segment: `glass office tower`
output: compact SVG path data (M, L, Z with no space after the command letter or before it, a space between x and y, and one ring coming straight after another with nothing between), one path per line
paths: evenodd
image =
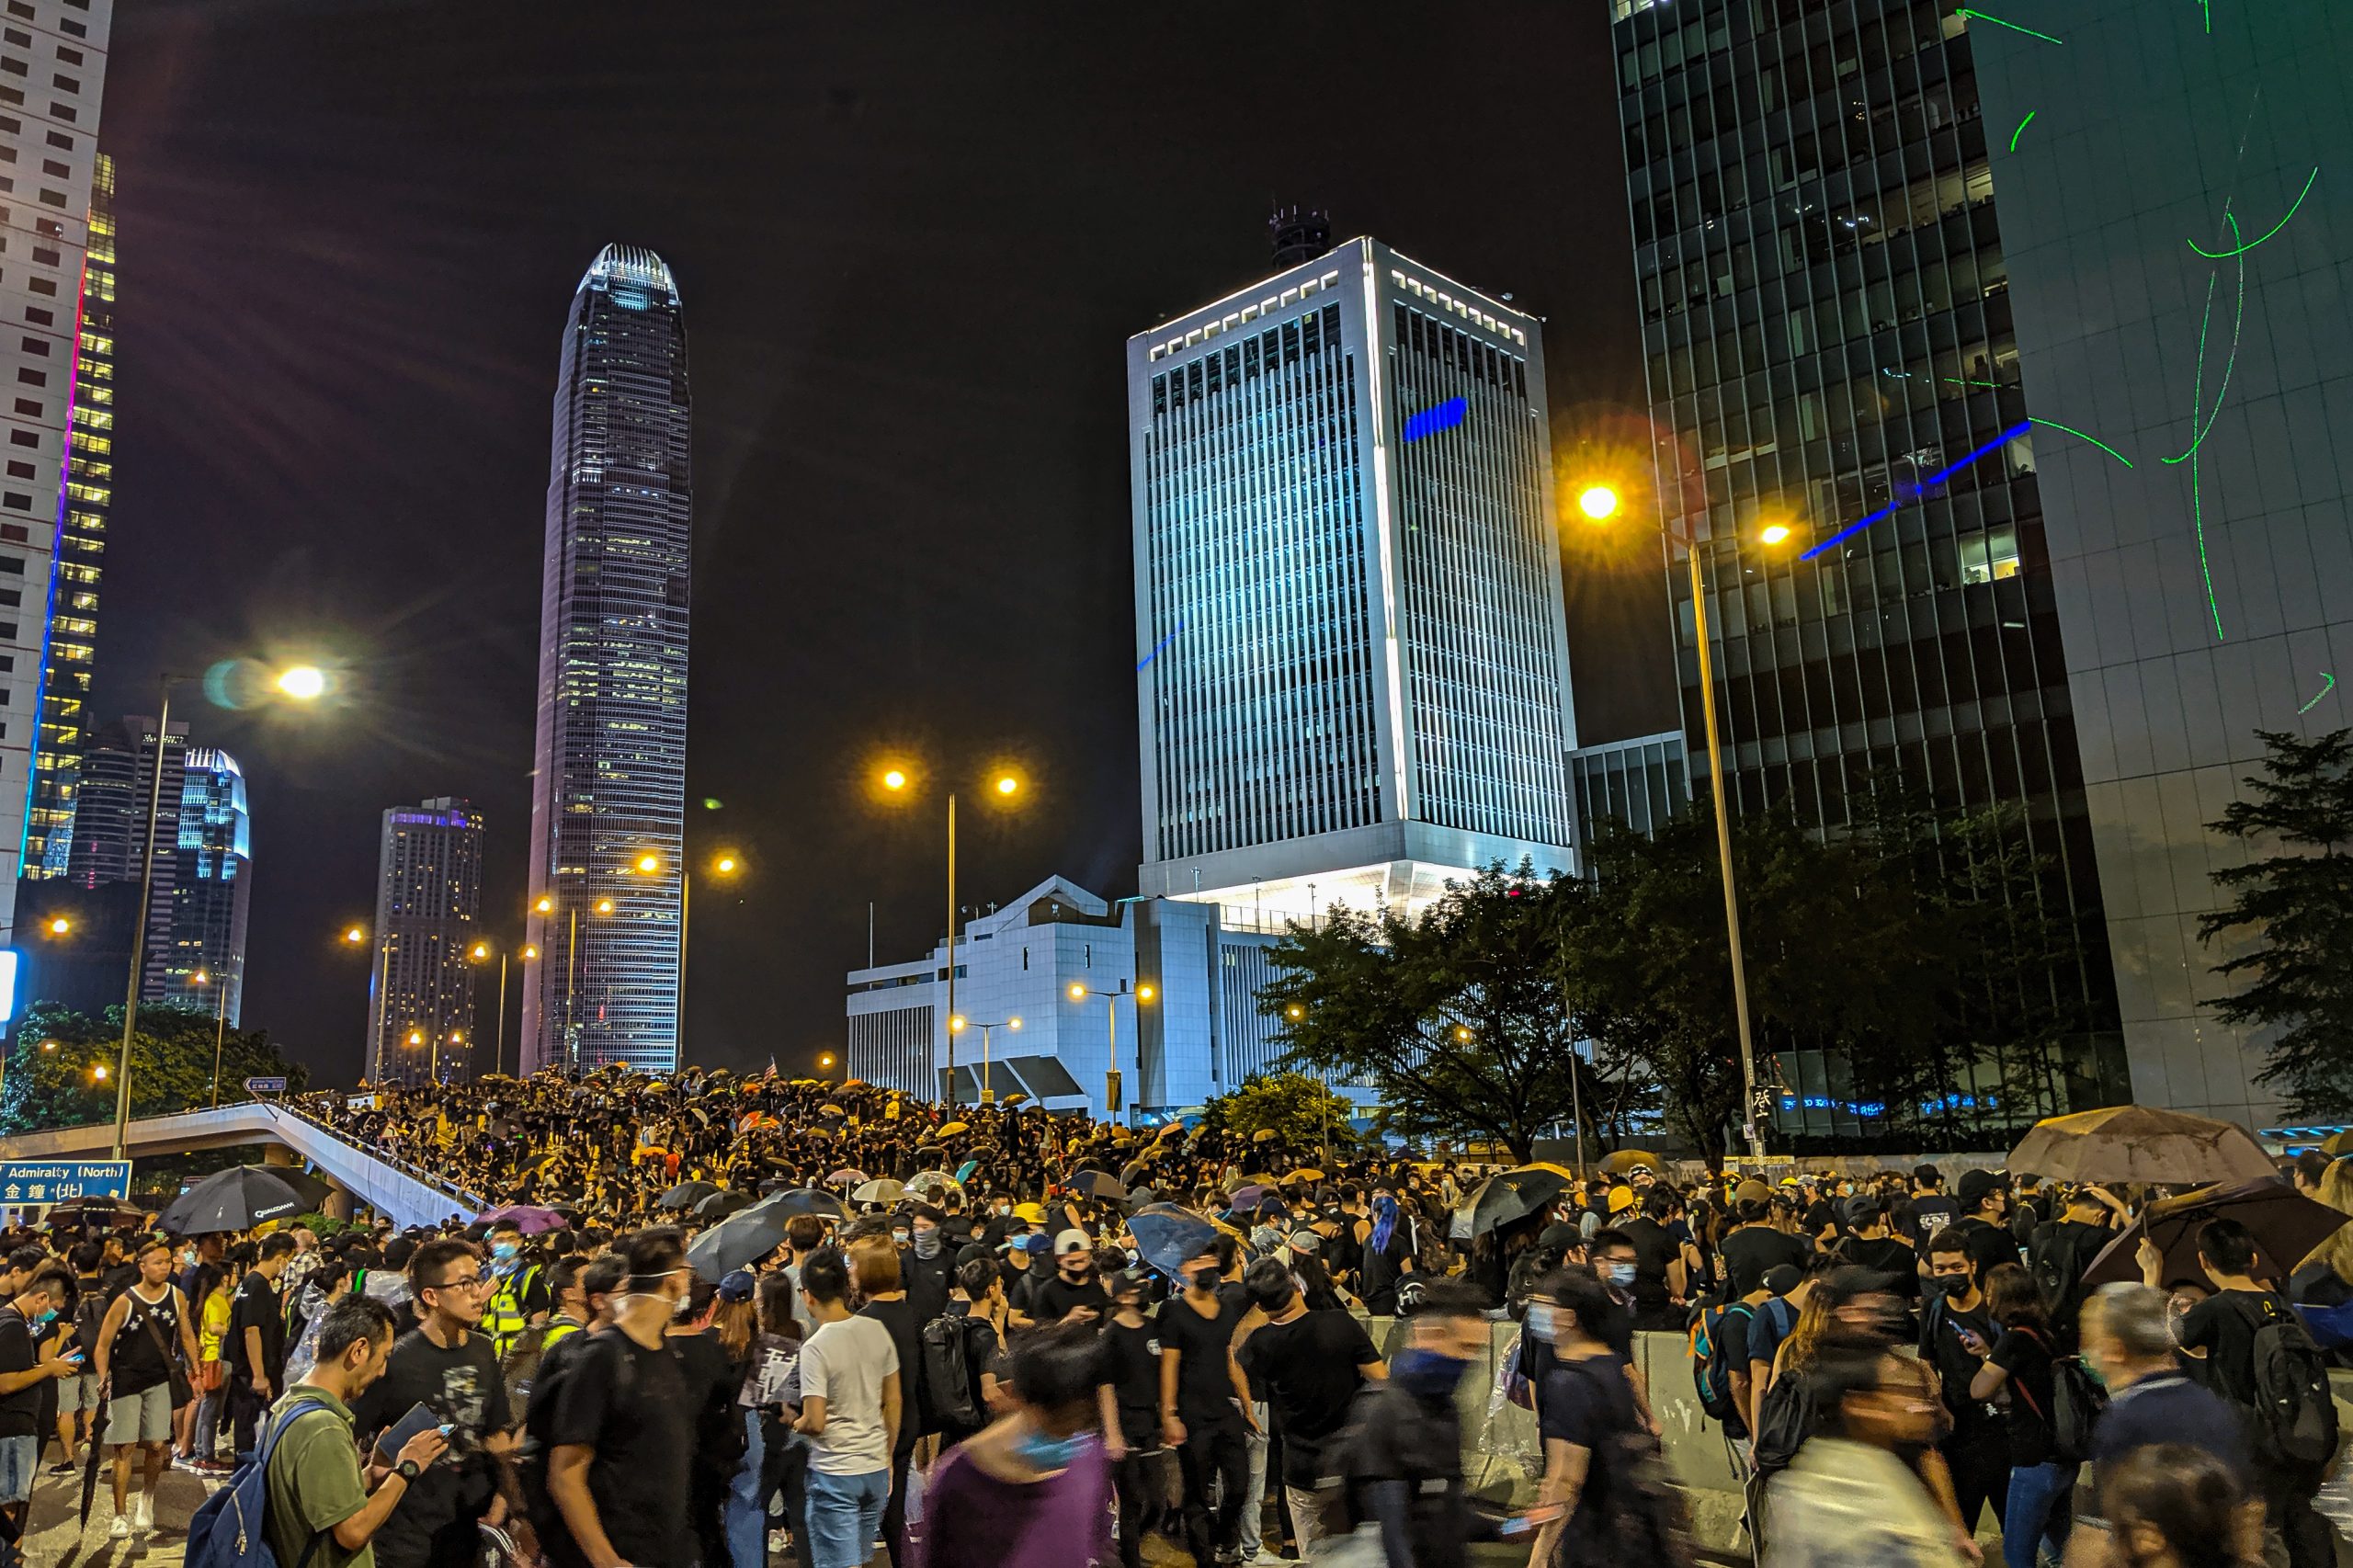
M235 758L216 747L201 746L185 751L175 830L158 842L156 899L165 908L162 942L150 936L142 996L218 1015L233 1027L240 1019L245 970L252 868L249 812L244 776Z
M1568 869L1574 833L1564 761L1574 742L1539 320L1370 239L1360 237L1129 340L1129 386L1145 895L1220 903L1228 929L1275 929L1337 903L1415 911L1458 878L1496 860Z
M523 1068L622 1063L654 1071L674 1066L677 1049L691 525L690 404L683 310L669 268L651 251L611 244L597 256L576 290L565 336L556 399L546 524L535 776L531 824L529 939L543 956L527 971L522 1025Z
M1934 5L1873 0L1830 6L1802 0L1614 0L1612 10L1660 512L1701 539L1733 809L1782 808L1827 831L1861 818L1892 779L1924 792L1947 813L2016 806L2049 869L2039 896L2073 939L2040 986L2049 1006L2074 1021L2059 1070L2039 1082L1972 1085L1970 1114L2001 1126L2128 1094L2068 667L2037 472L2047 434L2028 425L1994 142L2011 130L1984 116L1972 51L1980 28ZM1874 1110L1838 1095L1836 1064L1805 1052L1784 1062L1783 1132L1850 1133ZM1694 773L1706 767L1688 578L1679 565L1668 576L1677 616L1684 722ZM1791 525L1794 541L1777 550L1757 542L1769 521Z

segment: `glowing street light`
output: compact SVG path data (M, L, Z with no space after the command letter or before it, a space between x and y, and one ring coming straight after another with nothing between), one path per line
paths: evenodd
M835 1062L835 1056L829 1052L821 1052L817 1058L817 1065L822 1069L831 1069Z
M1001 1022L981 1022L975 1026L972 1021L960 1016L949 1018L950 1034L960 1033L971 1027L979 1027L983 1035L983 1062L981 1086L980 1104L994 1104L993 1078L991 1069L991 1037L995 1028L1003 1027L1016 1032L1023 1026L1019 1016L1012 1016Z
M1008 796L1017 792L1018 789L1018 780L1013 777L1008 775L1000 777L996 781L995 788L999 794Z
M652 875L660 869L661 863L658 857L650 852L642 856L636 863L636 870L642 874Z
M1576 500L1579 509L1588 520L1598 522L1608 520L1618 514L1621 504L1619 493L1613 485L1597 483L1587 485L1579 492Z
M1150 983L1138 983L1131 994L1128 981L1121 979L1114 991L1095 990L1077 981L1071 983L1066 993L1074 1002L1083 1004L1089 996L1100 996L1109 1001L1108 1067L1106 1076L1107 1115L1117 1116L1120 1085L1117 1043L1117 1001L1127 995L1138 1006L1152 1004L1157 993ZM1139 1113L1143 1077L1141 1043L1139 1039L1137 1100L1130 1103L1129 1125L1134 1126Z
M69 934L73 928L72 923L69 918L63 915L54 917L48 922L48 929L51 934L61 937Z
M355 926L345 930L342 939L347 944L356 946L364 942L367 938L367 931L362 927Z
M908 781L906 774L899 768L890 768L881 775L881 783L887 790L897 790L904 789Z
M594 907L596 913L602 915L608 915L613 913L615 907L614 901L608 898L598 900Z
M301 665L289 667L280 673L277 680L278 688L287 697L302 701L313 700L323 695L326 687L326 677L322 670L313 665Z
M535 911L541 914L551 913L553 908L553 902L551 897L544 895L535 902Z
M713 869L718 874L724 875L732 874L737 870L739 863L736 858L731 855L722 855L714 863Z
M1777 522L1766 526L1760 532L1759 538L1766 545L1779 545L1790 537L1791 530L1788 525Z

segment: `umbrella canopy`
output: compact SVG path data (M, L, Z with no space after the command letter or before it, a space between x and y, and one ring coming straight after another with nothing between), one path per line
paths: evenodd
M1229 1203L1233 1211L1254 1210L1267 1195L1266 1186L1254 1184L1234 1189L1229 1196Z
M1218 1230L1207 1217L1175 1204L1154 1203L1138 1210L1130 1219L1129 1227L1145 1264L1173 1277L1187 1261L1199 1256L1211 1245Z
M886 1204L896 1202L906 1192L905 1185L898 1180L885 1177L867 1181L854 1189L851 1195L853 1200L859 1203Z
M720 1190L714 1184L700 1180L690 1180L679 1184L662 1194L656 1200L656 1207L665 1209L688 1210Z
M919 1172L908 1179L905 1185L908 1189L920 1193L947 1189L961 1192L962 1188L961 1179L944 1170L929 1169Z
M559 1158L559 1153L555 1151L548 1151L533 1155L524 1162L519 1168L524 1174L534 1174L544 1169Z
M938 1129L938 1136L945 1138L956 1136L970 1131L969 1125L961 1120L955 1120L948 1123Z
M847 1115L845 1108L839 1105L828 1102L818 1108L818 1115L831 1119L840 1119Z
M751 1207L756 1200L751 1194L734 1190L721 1190L703 1198L694 1205L692 1212L701 1218L723 1218Z
M2253 1273L2271 1276L2280 1286L2304 1257L2353 1217L2297 1191L2290 1182L2273 1175L2257 1180L2211 1186L2155 1202L2100 1252L2083 1274L2086 1287L2141 1279L2136 1250L2144 1236L2154 1241L2165 1257L2160 1282L2207 1281L2197 1257L2196 1234L2211 1219L2227 1217L2242 1222L2254 1233L2261 1254Z
M1458 1229L1472 1237L1538 1212L1569 1188L1574 1177L1558 1166L1539 1165L1500 1173L1483 1183L1458 1212Z
M1282 1185L1286 1186L1319 1182L1326 1179L1324 1171L1313 1168L1302 1168L1287 1174L1282 1179Z
M206 1177L179 1197L162 1213L161 1228L174 1234L185 1236L244 1230L269 1221L289 1219L308 1210L312 1202L288 1179L299 1174L280 1166L238 1165Z
M2007 1158L2007 1168L2063 1181L2099 1183L2137 1182L2183 1184L2234 1183L2258 1180L2276 1176L2276 1165L2250 1132L2236 1124L2165 1109L2128 1105L2047 1119L2036 1124Z
M1253 1144L1264 1144L1274 1141L1278 1135L1275 1129L1262 1127L1252 1134Z
M51 1208L46 1217L51 1226L79 1224L87 1227L131 1226L138 1224L145 1217L142 1211L109 1196L95 1196L69 1200Z
M2341 1158L2353 1153L2353 1127L2340 1131L2333 1134L2320 1145L2321 1152L2332 1158Z
M563 1228L567 1222L564 1217L551 1209L524 1205L504 1205L477 1216L481 1222L513 1221L526 1234L537 1234Z
M1017 1091L999 1096L999 1104L1008 1108L1015 1107L1027 1102L1029 1096L1022 1091Z
M1639 1168L1646 1168L1655 1172L1663 1169L1663 1162L1655 1153L1642 1150L1625 1149L1613 1152L1601 1162L1600 1170L1607 1176L1627 1175Z
M725 1219L696 1237L688 1248L688 1262L702 1278L716 1282L733 1270L745 1268L774 1251L783 1241L791 1217L775 1199L756 1203Z
M790 1188L772 1195L755 1207L781 1212L789 1218L803 1213L831 1220L847 1219L847 1209L841 1199L829 1193L805 1188Z
M870 1179L866 1172L851 1167L844 1167L835 1171L825 1178L828 1185L864 1183Z
M1073 1176L1070 1185L1074 1190L1094 1197L1124 1203L1130 1196L1128 1189L1119 1179L1101 1170L1081 1170Z

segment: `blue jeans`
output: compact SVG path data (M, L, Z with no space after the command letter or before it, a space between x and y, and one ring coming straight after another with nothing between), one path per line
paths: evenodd
M812 1467L806 1477L806 1505L811 1568L863 1568L880 1534L890 1474L888 1468L859 1475L833 1475Z
M747 1430L747 1449L736 1473L732 1480L722 1509L723 1531L733 1568L762 1568L766 1561L767 1519L760 1493L765 1453L759 1412L756 1408L740 1411Z
M2072 1501L2078 1466L2048 1461L2039 1465L2012 1467L2003 1524L2003 1552L2006 1568L2036 1568L2037 1543L2048 1540L2054 1561L2062 1557L2072 1523Z

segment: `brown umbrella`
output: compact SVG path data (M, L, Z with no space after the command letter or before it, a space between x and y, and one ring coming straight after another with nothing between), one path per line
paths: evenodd
M2276 1163L2249 1132L2237 1124L2154 1108L2129 1105L2047 1119L2036 1124L2006 1159L2008 1169L2063 1181L2099 1183L2140 1182L2175 1184L2249 1182L2276 1176Z
M2340 1158L2353 1153L2353 1127L2334 1133L2319 1146L2322 1153L2332 1158Z
M2086 1287L2141 1278L2136 1249L2144 1236L2154 1240L2165 1256L2161 1282L2206 1279L2197 1259L2196 1234L2208 1221L2224 1216L2238 1221L2253 1233L2261 1252L2254 1274L2268 1275L2283 1289L2295 1265L2353 1217L2297 1191L2290 1182L2271 1175L2256 1180L2213 1186L2155 1202L2097 1256L2083 1275Z
M1641 1150L1625 1149L1613 1152L1602 1161L1600 1168L1603 1174L1611 1176L1627 1175L1638 1168L1647 1168L1654 1172L1660 1171L1663 1167L1661 1159L1655 1153Z

